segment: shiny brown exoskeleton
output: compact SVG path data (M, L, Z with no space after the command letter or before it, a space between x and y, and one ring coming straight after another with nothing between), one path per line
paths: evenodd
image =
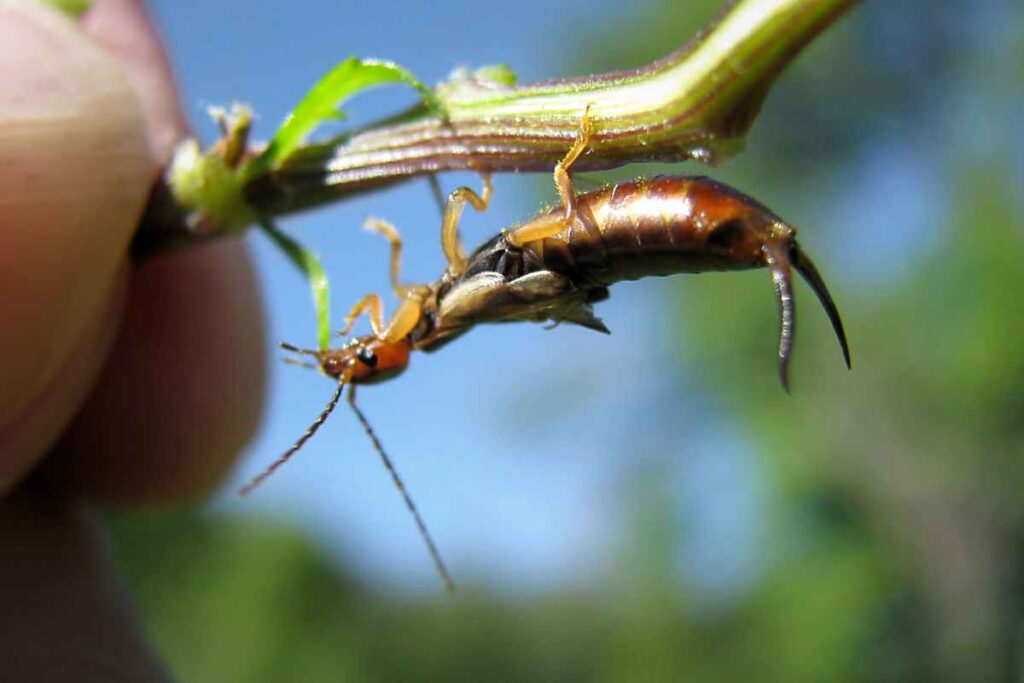
M355 401L355 385L382 382L404 371L414 350L433 351L480 323L520 321L569 322L607 333L607 328L594 314L591 305L609 297L608 288L616 282L670 274L767 268L771 274L780 310L779 368L783 385L788 391L788 370L795 334L795 305L791 272L794 268L806 279L827 312L849 367L849 350L839 313L817 269L795 241L795 230L759 202L730 187L706 177L661 177L623 182L577 196L568 170L586 149L592 132L586 115L579 136L553 175L562 204L493 237L467 257L458 236L458 224L466 202L482 212L488 205L492 186L486 177L482 196L463 186L448 197L442 223L441 245L449 264L441 279L421 286L400 283L401 237L393 226L381 220L368 220L367 227L384 235L391 243L391 283L401 305L386 324L381 299L376 293L364 297L350 311L340 335L347 336L362 313L369 315L372 334L355 338L337 349L318 351L283 345L290 351L313 357L321 371L339 382L327 408L291 448L242 490L246 494L301 448L333 411L346 384L350 387L349 402L376 447L416 521L447 587L453 587L446 569L398 475Z
M771 272L779 303L781 322L779 352L781 381L788 391L788 367L794 339L795 315L791 268L804 276L824 306L840 342L847 365L850 356L838 310L812 261L803 253L795 239L795 230L758 202L728 186L705 177L658 177L620 183L578 196L570 195L569 210L559 207L489 240L468 259L456 284L440 291L440 319L452 328L464 323L505 320L547 320L570 322L607 332L602 322L593 315L591 305L608 297L608 287L616 282L654 276L767 267Z

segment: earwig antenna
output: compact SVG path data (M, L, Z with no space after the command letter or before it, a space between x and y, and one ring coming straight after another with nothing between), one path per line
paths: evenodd
M815 293L825 310L831 323L840 345L847 368L851 368L850 352L842 321L838 310L823 279L810 258L794 244L791 252L793 265Z
M356 403L356 387L352 384L348 396L348 402L374 446L390 475L395 486L402 496L407 508L412 515L422 537L434 562L436 568L448 592L454 592L455 585L431 536L411 497L407 491L392 462L385 452L381 443L368 421Z
M239 490L239 495L245 496L250 493L272 474L277 469L291 458L318 430L334 410L340 398L346 384L346 379L341 379L327 406L306 431L288 450L272 463L261 473Z
M284 350L298 354L303 355L311 356L319 359L321 355L319 351L310 349L303 348L284 342L280 342L278 347Z
M317 365L311 363L292 358L286 358L281 359L284 364L302 367L307 369L318 370L321 368Z
M793 293L790 260L787 254L777 244L771 243L763 247L766 265L771 273L778 301L780 318L780 334L778 351L780 379L785 391L789 393L789 365L795 338L796 311Z

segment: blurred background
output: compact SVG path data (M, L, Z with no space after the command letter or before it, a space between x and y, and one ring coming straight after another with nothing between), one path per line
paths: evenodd
M596 181L660 172L709 173L755 196L798 227L845 316L855 370L847 373L825 317L806 286L797 290L801 319L790 397L779 388L775 365L776 309L766 272L661 279L618 285L597 310L614 333L610 338L565 325L550 332L529 324L481 327L438 353L417 358L401 380L361 391L361 403L410 488L461 590L446 596L408 514L355 419L343 407L297 457L247 500L233 490L283 451L324 407L333 386L315 373L282 365L271 356L272 384L264 427L223 492L201 510L111 517L117 550L150 635L182 681L347 680L1020 680L1024 672L1024 257L1024 7L1013 0L864 3L819 38L776 83L742 153L725 167L631 166ZM153 0L150 5L172 53L188 115L206 142L216 137L204 108L237 100L254 105L264 139L319 75L348 55L392 59L431 84L458 67L507 62L524 81L639 66L679 47L720 8L720 0L614 2L524 0L492 6L461 0L362 3ZM440 274L439 215L426 182L418 181L287 220L282 227L320 253L331 276L336 320L365 292L387 292L387 243L359 228L369 214L393 220L406 236L405 278L415 283ZM267 304L270 340L314 345L314 323L306 285L272 246L255 233L251 239ZM555 199L549 176L501 176L491 209L462 223L471 245ZM361 95L346 108L352 123L372 120L414 101L411 94L394 88ZM478 179L451 173L441 178L446 190Z

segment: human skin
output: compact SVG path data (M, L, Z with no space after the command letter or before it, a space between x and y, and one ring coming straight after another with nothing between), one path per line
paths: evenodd
M127 253L154 177L185 129L164 52L137 0L99 0L78 24L30 0L0 0L0 293L0 549L0 650L0 678L7 680L162 680L164 675L140 637L106 556L102 534L91 519L92 505L158 506L196 499L209 492L223 478L260 419L265 378L262 322L258 290L244 245L228 240L159 256L137 265Z

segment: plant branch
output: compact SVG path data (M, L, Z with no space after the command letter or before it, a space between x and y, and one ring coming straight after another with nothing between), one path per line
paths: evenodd
M737 152L774 79L810 41L855 4L856 0L739 0L730 4L714 22L678 51L641 69L517 86L502 71L483 71L460 75L437 87L436 97L445 115L439 116L424 105L377 124L323 143L301 147L275 167L247 179L240 192L254 214L277 216L439 171L464 170L491 172L551 170L575 136L587 106L595 128L591 148L575 165L580 170L604 169L638 161L679 161L689 159L716 165ZM140 238L144 250L229 232L215 224L198 231L184 229L187 216L194 227L196 207L151 206ZM173 186L157 204L174 198Z

